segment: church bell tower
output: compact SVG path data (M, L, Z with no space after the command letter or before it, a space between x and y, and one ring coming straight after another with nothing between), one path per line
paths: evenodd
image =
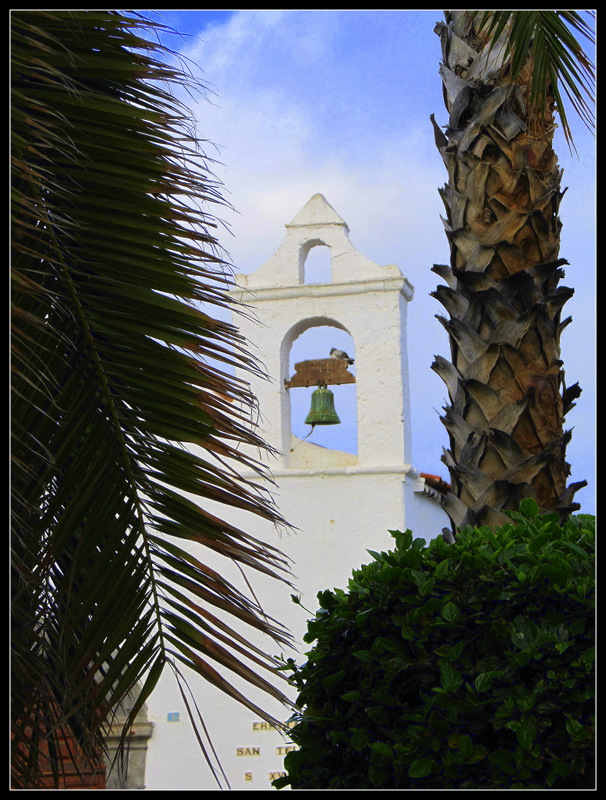
M291 457L291 388L293 377L289 372L289 354L295 340L310 328L321 326L333 327L347 332L354 342L357 403L358 470L352 474L360 474L383 466L404 475L410 468L411 441L409 390L406 338L406 311L413 294L412 286L395 265L380 266L356 250L349 238L348 226L321 194L315 194L286 227L284 240L272 257L252 274L236 276L240 288L233 293L245 303L253 305L260 324L244 320L239 324L243 334L255 345L258 356L273 380L271 384L261 381L255 382L252 388L259 400L261 411L267 423L263 430L266 440L284 454L280 469L297 467L297 458ZM305 261L314 246L326 246L330 253L330 281L325 283L305 283ZM331 342L327 338L324 356L329 357Z
M278 547L292 563L294 589L301 598L301 605L291 602L292 587L258 574L248 576L265 614L290 628L300 653L284 653L300 661L306 648L302 642L309 611L317 609L317 592L337 587L345 590L352 571L371 560L367 549L392 550L394 542L388 531L409 529L428 539L438 535L447 520L436 494L411 464L410 385L407 360L407 307L414 289L396 265L381 266L359 252L350 241L348 226L321 194L314 195L287 225L284 239L274 254L253 273L237 275L232 295L249 307L251 314L234 320L271 379L242 374L259 401L261 435L278 453L268 464L276 485L273 494L282 515L295 529L278 539L274 527L264 520L232 508L228 520L257 539ZM246 708L195 680L192 689L232 789L271 789L271 781L282 774L284 755L292 745ZM189 788L214 788L213 780L206 773L192 734L177 739L177 728L164 723L164 717L180 713L178 696L161 694L161 712L152 715L156 725L149 768L162 772L154 759L170 759L170 773L180 769ZM353 389L356 401L349 408L338 403L326 426L319 418L323 411L313 404L308 418L313 437L293 433L294 421L300 429L306 418L297 401L297 392L332 391ZM312 248L328 249L330 268L321 282L310 282L306 273ZM338 448L321 443L324 431L353 422L355 446ZM240 689L257 704L276 716L288 716L282 706L275 707L265 694L246 685ZM330 357L332 347L345 340L348 359ZM305 342L312 333L314 344L307 353ZM150 781L148 788L166 788L166 784ZM253 472L243 476L252 481L262 480ZM201 764L196 775L190 772L193 763ZM257 643L267 652L267 641ZM293 360L292 352L303 353Z

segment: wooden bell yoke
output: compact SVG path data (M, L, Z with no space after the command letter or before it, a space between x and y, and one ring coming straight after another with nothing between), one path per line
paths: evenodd
M290 380L285 380L285 387L288 389L296 387L306 387L322 385L326 386L350 383L356 383L355 376L348 371L348 364L345 360L332 358L323 358L303 361L295 364L295 373Z

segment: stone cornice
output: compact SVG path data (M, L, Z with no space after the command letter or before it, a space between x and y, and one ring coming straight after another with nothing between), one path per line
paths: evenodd
M305 297L314 297L333 296L386 291L400 291L407 301L411 301L414 291L412 284L403 276L384 278L373 278L366 280L346 282L321 284L301 284L282 286L240 286L231 289L229 293L241 301L248 302L252 299L255 303L272 300Z

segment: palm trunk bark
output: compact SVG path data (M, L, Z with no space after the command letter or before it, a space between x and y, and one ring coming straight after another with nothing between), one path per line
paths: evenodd
M574 291L559 285L566 261L559 258L560 230L561 173L553 147L553 112L549 102L545 114L537 113L526 98L523 74L517 83L509 82L502 41L486 49L466 10L446 11L446 23L435 28L441 39L443 60L440 69L449 121L444 134L432 117L437 146L447 167L448 181L440 192L446 209L445 228L451 251L450 266L435 265L433 270L446 282L433 293L447 311L448 318L438 316L450 336L451 363L439 356L431 367L446 381L450 402L442 419L449 434L450 448L442 456L450 472L452 490L444 505L454 530L468 524L493 526L509 521L503 510L516 508L523 497L533 497L542 511L557 510L563 518L579 507L571 498L585 482L565 486L570 469L564 454L571 432L563 430L564 418L580 391L578 384L566 389L560 354L560 334L571 318L561 320L562 308Z

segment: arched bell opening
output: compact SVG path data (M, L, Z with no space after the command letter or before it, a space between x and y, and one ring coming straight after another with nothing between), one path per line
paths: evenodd
M299 255L299 266L300 282L306 284L315 284L330 283L332 279L331 249L326 243L318 239L314 239L306 242L301 248Z
M305 320L294 327L286 338L284 357L287 364L285 386L290 402L290 432L295 436L294 447L298 447L301 441L326 449L356 455L358 447L355 345L351 336L338 322L323 317L313 320ZM315 375L318 360L338 361L331 358L331 348L347 353L354 362L328 363L330 377L327 384L321 381L308 386L300 385L301 371L307 366L304 362L311 362L311 376ZM331 375L337 375L339 380L347 380L352 382L332 383L330 379ZM329 420L325 425L320 418L328 409ZM331 407L338 422L332 420ZM320 388L333 397L319 392ZM315 420L315 424L310 424L309 419Z

